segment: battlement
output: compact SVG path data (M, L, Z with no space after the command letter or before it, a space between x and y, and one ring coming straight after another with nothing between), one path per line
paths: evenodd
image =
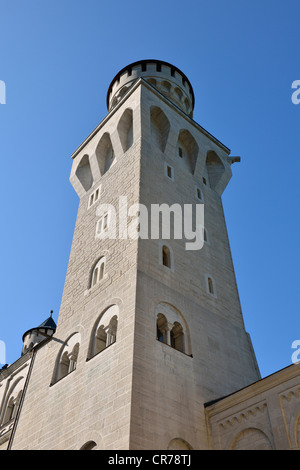
M164 61L148 59L135 62L125 67L115 76L110 85L107 94L107 107L109 111L113 109L135 82L140 78L144 79L179 107L183 111L192 118L195 101L193 89L187 77L176 67Z

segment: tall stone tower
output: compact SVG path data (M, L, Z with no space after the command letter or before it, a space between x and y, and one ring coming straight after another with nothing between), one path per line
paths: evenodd
M229 394L257 380L259 374L249 335L245 331L222 206L221 196L231 177L231 165L235 159L229 156L230 150L193 120L194 94L189 80L177 67L158 60L142 60L126 67L118 73L109 86L107 97L108 114L72 156L73 163L70 180L80 199L78 214L56 332L36 352L24 401L13 441L13 448L47 449L208 449L204 403ZM187 238L172 235L182 207L195 209L198 204L204 204L204 225L200 229L204 241L198 249L187 249ZM170 237L156 236L153 210L163 204L169 211L171 224ZM136 215L148 214L148 224ZM198 229L194 218L192 230ZM166 210L161 219L169 214Z

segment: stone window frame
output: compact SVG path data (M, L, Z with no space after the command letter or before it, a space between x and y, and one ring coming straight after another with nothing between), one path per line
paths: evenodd
M110 224L111 214L111 210L108 210L103 213L103 214L99 219L96 224L96 236L105 233L108 229ZM103 226L104 222L106 224ZM100 231L99 229L100 226ZM106 219L106 223L105 221Z
M185 319L183 316L175 307L168 303L162 302L155 307L155 317L156 339L159 342L168 346L173 349L180 352L185 355L192 357L189 330ZM181 338L172 337L172 333L181 332ZM162 335L160 337L159 331ZM176 338L177 340L177 346L176 343Z
M110 346L116 343L117 339L118 328L119 318L119 307L114 304L107 308L100 314L95 323L92 329L89 346L87 360L88 361L99 354ZM101 345L101 341L105 340L105 345L103 348ZM100 334L103 330L103 337L101 340Z
M174 272L175 269L174 264L174 254L173 249L169 243L164 240L160 240L159 243L159 252L158 257L159 265L163 267L166 271L170 272ZM169 251L169 258L170 266L165 265L163 261L163 251L164 247L167 247Z
M77 366L80 349L81 337L79 332L75 332L66 340L60 349L56 361L52 381L50 385L51 386L62 380L76 370Z
M2 403L0 409L0 427L5 426L9 423L13 421L16 415L21 399L23 391L25 381L25 377L23 375L17 378L12 384L4 395Z
M89 289L93 288L103 281L103 280L107 278L107 273L105 272L106 264L106 256L104 255L102 256L101 256L93 266L90 273L89 280ZM95 274L97 275L97 279L95 281ZM101 273L102 271L102 275L103 276L99 277Z
M101 185L100 185L90 194L88 202L88 209L94 205L100 198L101 190Z

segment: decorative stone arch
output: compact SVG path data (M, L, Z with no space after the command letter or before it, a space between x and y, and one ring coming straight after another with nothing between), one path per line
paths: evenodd
M229 447L230 450L274 450L270 440L266 434L266 433L261 430L257 428L252 427L250 428L246 428L238 433L234 438L231 443Z
M81 450L97 450L97 445L95 441L89 440L91 441L88 441L83 445L82 446L80 449Z
M117 128L119 136L124 153L132 146L133 142L133 112L131 108L127 108L122 115L117 126Z
M180 105L181 103L183 98L183 94L182 90L178 87L175 87L173 95L173 98L175 98L176 102L177 100Z
M165 302L161 302L156 306L155 310L156 332L156 338L160 341L188 355L191 355L191 349L189 329L186 321L182 314L172 305Z
M91 288L103 279L105 278L105 276L106 256L102 254L93 265L89 275L89 282L88 287Z
M79 433L76 439L73 444L72 449L77 450L99 450L104 449L103 441L101 433L97 430L92 427L86 429L82 429L81 433Z
M54 373L51 385L63 378L76 369L81 341L81 336L79 332L75 332L68 338L60 349L56 360Z
M4 396L1 408L0 419L0 426L8 422L15 417L17 409L19 405L21 398L25 382L25 376L19 377L12 383L7 392Z
M110 136L109 132L105 132L102 136L96 148L96 157L99 169L101 176L105 174L115 162L115 155Z
M151 77L148 79L147 78L147 82L151 85L155 87L157 87L157 80L155 78Z
M296 387L285 391L280 397L280 407L285 410L287 425L287 435L289 443L291 449L300 449L300 414L299 410L300 388L298 384Z
M119 91L117 97L117 102L118 102L124 97L127 92L131 87L130 85L128 86L123 86Z
M105 349L112 344L116 342L117 337L117 333L119 314L119 309L118 305L114 304L104 310L100 315L94 325L92 329L89 347L87 361Z
M168 98L170 97L171 93L171 84L170 82L166 80L161 80L163 81L160 81L158 86L157 87L162 94Z
M151 140L152 144L159 148L163 152L165 151L170 129L170 122L165 114L160 108L156 106L152 106L150 109L151 133Z
M181 438L178 437L173 439L168 443L167 450L193 450L193 447L185 440Z
M181 167L186 169L193 174L194 174L198 157L199 147L195 139L190 132L186 129L181 129L178 135L177 146L176 145L177 161Z

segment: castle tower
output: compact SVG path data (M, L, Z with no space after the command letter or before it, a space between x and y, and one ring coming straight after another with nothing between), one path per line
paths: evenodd
M108 114L72 156L73 163L70 180L80 199L78 212L60 312L55 333L36 353L12 445L12 449L208 449L204 403L229 394L257 380L259 373L249 337L244 326L221 200L222 194L231 177L231 165L235 159L229 156L230 150L193 120L194 93L188 78L176 67L158 60L143 60L130 65L119 72L113 80L107 94ZM194 218L191 227L194 234L202 234L200 246L187 249L188 237L174 236L175 224L180 220L186 230L183 208L195 210L197 205L204 205L204 225ZM164 222L170 208L170 237L157 236L158 221L156 212L163 203L167 213L159 215Z

